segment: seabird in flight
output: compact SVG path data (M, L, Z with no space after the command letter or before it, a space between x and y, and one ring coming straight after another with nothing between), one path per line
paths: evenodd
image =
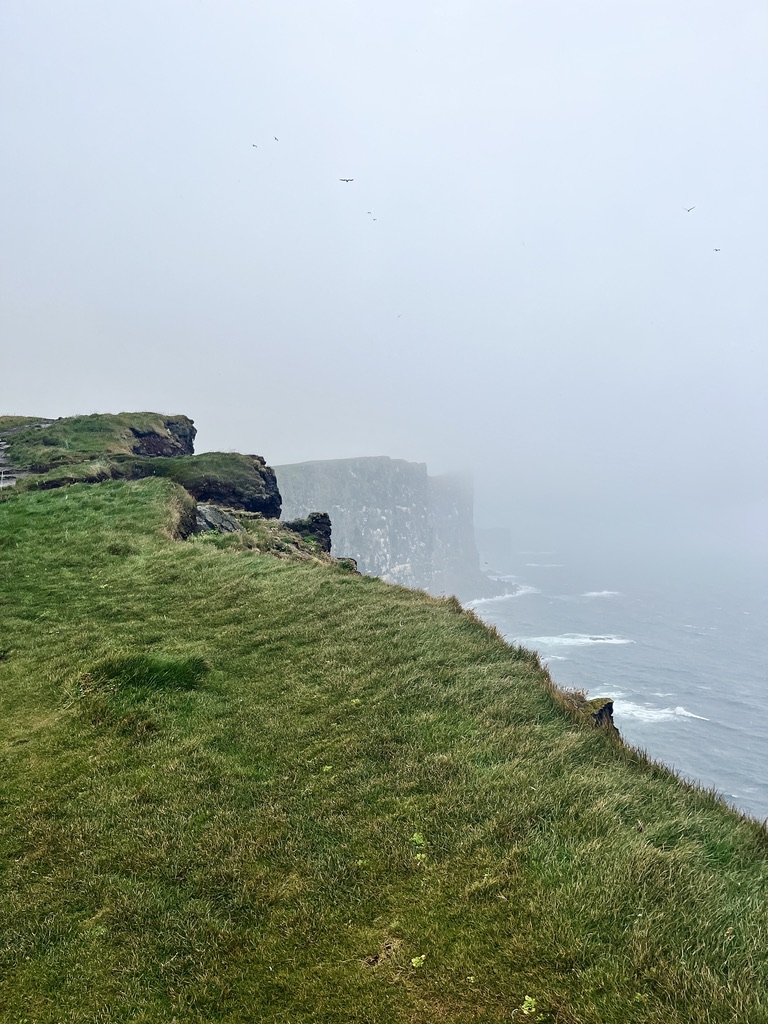
M339 179L340 181L345 182L351 182L355 180L353 179Z
M686 212L691 212L691 210L695 209L695 206L690 207L692 208L685 208Z
M722 250L719 248L714 248L713 251L718 252Z

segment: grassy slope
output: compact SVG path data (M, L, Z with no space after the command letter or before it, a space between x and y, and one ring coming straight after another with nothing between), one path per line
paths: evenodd
M151 412L115 414L94 414L58 419L41 428L34 425L36 421L20 417L0 417L0 431L20 426L26 421L30 423L29 429L19 430L5 438L8 444L8 459L16 466L30 467L39 472L44 472L58 466L85 462L98 457L131 454L137 440L130 427L145 431L157 431L161 435L165 433L164 416Z
M156 479L15 495L0 503L1 634L0 659L0 1022L367 1022L503 1022L538 1019L515 1011L530 994L543 1021L683 1024L768 1021L766 832L564 714L554 701L534 657L509 647L455 603L384 585L318 562L282 561L239 548L237 540L180 542L170 537L183 493L169 481Z

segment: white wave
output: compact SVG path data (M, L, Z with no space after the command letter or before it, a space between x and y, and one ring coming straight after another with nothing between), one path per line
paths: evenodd
M620 596L620 592L616 591L606 590L601 591L592 591L581 594L582 597L594 598L597 597L605 597Z
M545 657L541 658L541 663L545 666L552 662L559 661L565 661L569 660L566 656L550 655Z
M542 567L546 568L559 567L564 567L564 563L526 563L526 567Z
M570 633L557 636L547 636L515 638L514 643L524 646L536 646L540 645L551 646L585 646L593 644L603 644L614 645L635 644L634 640L612 635L590 635Z
M668 708L660 708L637 704L627 701L623 701L614 704L614 717L620 722L622 718L634 719L645 722L656 722L673 720L675 716L673 710Z
M623 717L648 722L672 721L677 717L683 717L709 721L709 719L690 712L682 706L661 708L622 700L615 703L614 708L614 715L619 720Z
M701 716L688 711L682 706L676 706L673 713L677 716L686 717L697 719L705 721L711 721L704 716Z
M488 605L507 601L518 598L527 594L536 594L541 592L537 588L525 585L519 585L514 592L494 597L484 598L480 598L465 602L464 607L470 609Z

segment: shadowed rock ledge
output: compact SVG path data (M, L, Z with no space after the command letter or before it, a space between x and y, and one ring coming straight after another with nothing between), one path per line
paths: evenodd
M315 541L324 552L330 553L332 545L332 524L328 513L322 512L311 512L307 518L282 522L285 527L300 535L307 540Z

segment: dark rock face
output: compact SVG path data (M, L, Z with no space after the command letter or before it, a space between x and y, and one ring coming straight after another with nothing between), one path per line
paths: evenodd
M113 478L137 479L153 475L168 477L182 486L199 502L259 513L266 518L280 518L281 500L274 471L261 456L233 453L207 452L199 455L170 458L145 458L137 457L116 461L110 471Z
M324 512L311 512L307 518L283 522L284 526L306 539L316 541L323 551L330 553L332 545L331 537L332 529L330 516Z
M142 431L134 427L129 428L136 439L135 444L131 447L135 455L150 457L167 457L188 456L193 454L196 431L192 420L185 416L166 417L163 421L164 433L160 433L154 430Z
M613 717L613 700L606 698L597 698L587 702L587 706L593 723L596 727L600 727L613 734L619 736Z
M194 442L197 431L194 425L194 421L186 416L180 415L166 418L166 425L169 431L186 450L185 454L194 454Z
M242 531L242 526L235 517L212 505L198 504L196 510L196 532L216 531L222 533L230 533Z
M259 513L266 518L279 518L282 504L274 471L261 456L235 453L217 453L213 452L182 459L152 460L156 473L170 477L187 489L199 502L208 503Z
M332 553L339 558L350 556L357 560L361 572L406 586L427 589L434 593L457 593L468 598L503 593L504 589L481 573L473 532L473 497L470 482L459 476L429 477L426 465L381 456L355 459L321 461L276 467L276 471L283 498L285 516L295 518L306 516L311 509L326 508L333 524Z

